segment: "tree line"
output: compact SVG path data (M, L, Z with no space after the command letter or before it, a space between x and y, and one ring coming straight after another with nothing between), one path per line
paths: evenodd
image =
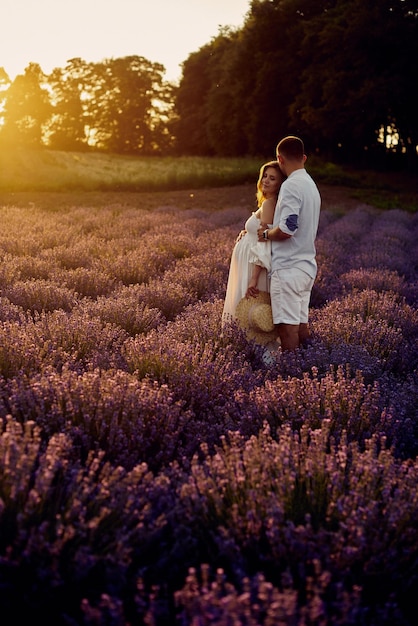
M170 134L170 120L172 116L174 98L172 86L163 79L164 67L139 56L131 56L123 58L107 59L98 63L88 63L79 58L69 60L64 68L57 68L46 76L38 64L30 63L23 73L10 82L4 69L0 79L2 106L2 125L0 129L0 143L34 147L47 146L54 149L77 150L92 148L123 154L151 154L162 151L173 144L173 138Z
M217 36L188 57L182 64L182 75L177 85L164 81L165 67L137 55L90 64L77 57L46 76L38 65L31 62L23 74L10 81L4 69L0 69L0 143L50 147L64 150L99 149L122 154L177 154L227 156L272 154L276 141L285 134L302 135L309 151L332 160L376 165L416 166L418 139L418 0L252 0L241 29L221 28Z

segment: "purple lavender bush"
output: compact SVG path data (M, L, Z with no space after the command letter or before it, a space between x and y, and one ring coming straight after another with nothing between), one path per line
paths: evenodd
M323 211L317 243L319 271L311 302L312 341L307 347L266 366L262 350L234 322L221 330L222 309L233 243L247 216L237 209L191 210L112 207L73 207L70 211L1 206L0 267L0 597L3 625L40 622L46 626L192 626L196 625L309 626L408 626L415 622L414 602L418 587L417 466L418 438L418 216L399 209L385 212L363 205L346 213Z

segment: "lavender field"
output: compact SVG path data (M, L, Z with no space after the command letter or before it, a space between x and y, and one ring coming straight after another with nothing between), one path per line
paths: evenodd
M235 326L219 331L232 246L252 207L217 204L210 209L195 202L186 207L125 204L122 198L106 205L9 203L0 205L0 601L2 625L99 626L316 626L339 625L401 626L415 623L418 586L418 216L401 208L383 211L361 203L347 212L331 206L323 208L317 244L319 272L311 303L312 344L268 367L263 363L261 347L248 342L242 330Z

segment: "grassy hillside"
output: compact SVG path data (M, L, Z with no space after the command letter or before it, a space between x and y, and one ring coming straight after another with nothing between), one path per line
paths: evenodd
M0 192L158 192L219 187L255 183L261 164L274 156L231 158L183 157L131 157L94 152L90 153L11 149L0 151ZM321 161L313 157L308 159L307 169L320 184L347 186L351 197L384 209L401 208L411 211L418 211L418 177L398 173L357 171Z
M206 187L239 184L249 181L253 182L261 164L260 159L253 158L227 159L214 159L198 157L131 157L94 152L90 153L52 151L45 150L30 151L17 149L13 151L0 152L0 191L63 191L82 190L157 191L169 189L182 189L190 187Z

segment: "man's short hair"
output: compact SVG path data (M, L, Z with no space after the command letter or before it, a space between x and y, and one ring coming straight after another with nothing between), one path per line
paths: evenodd
M295 136L287 136L281 140L278 144L276 149L276 153L281 155L285 158L292 160L302 160L304 155L304 146L303 141L299 138Z

